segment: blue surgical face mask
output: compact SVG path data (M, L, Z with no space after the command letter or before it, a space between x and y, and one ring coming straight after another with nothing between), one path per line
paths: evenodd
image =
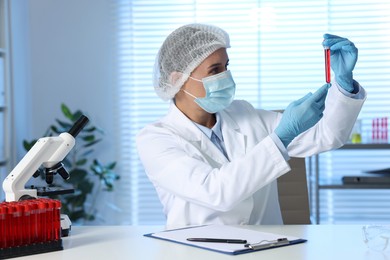
M220 111L228 107L232 102L234 98L235 90L235 83L229 70L227 70L218 74L204 78L201 80L190 77L192 79L197 81L202 82L206 92L206 96L201 98L195 96L183 89L185 93L195 98L194 101L204 110L209 113L215 113Z

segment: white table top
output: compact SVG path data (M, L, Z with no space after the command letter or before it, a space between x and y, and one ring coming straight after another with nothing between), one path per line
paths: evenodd
M114 259L138 259L142 260L157 259L190 259L214 260L227 259L287 259L334 260L338 259L349 260L390 260L390 248L383 252L368 250L362 239L362 225L286 225L284 226L240 226L255 230L299 237L309 240L306 243L233 256L151 238L142 236L144 234L162 231L164 227L158 226L91 226L73 227L70 236L63 239L64 250L36 255L22 257L14 259L47 260L59 259L74 260L83 259L87 260Z

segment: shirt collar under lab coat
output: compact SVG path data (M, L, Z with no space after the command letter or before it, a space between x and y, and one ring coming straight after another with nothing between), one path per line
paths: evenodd
M204 135L210 139L213 130L217 137L222 141L224 140L222 130L224 122L229 124L232 129L239 130L238 125L227 116L224 114L225 116L222 115L223 111L220 113L216 113L216 123L212 129L202 129L195 123L191 120L182 112L178 109L174 101L172 99L169 109L168 113L163 121L167 122L174 123L175 132L180 132L180 135L185 136L186 139L191 140L201 140Z
M223 141L223 138L221 130L221 117L219 113L216 113L216 122L214 126L210 129L211 128L206 127L195 122L193 123L210 139L211 139L212 131L219 139L219 140Z
M173 132L190 142L199 142L199 146L202 151L206 151L213 158L221 163L229 161L226 158L214 144L210 140L193 122L178 109L172 100L168 113L161 121L165 126L166 128L170 128ZM227 155L232 158L244 155L246 150L247 143L245 140L245 136L241 133L239 125L232 119L226 109L218 113L220 117L219 124L220 134L223 138L225 144Z

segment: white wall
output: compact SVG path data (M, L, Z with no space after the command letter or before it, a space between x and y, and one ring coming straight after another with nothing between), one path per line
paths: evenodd
M74 111L79 109L86 113L92 123L105 131L104 141L98 145L94 158L98 158L102 163L116 161L115 136L115 108L114 103L115 93L112 84L111 64L112 58L110 11L109 1L105 0L11 0L11 24L13 88L14 104L13 110L14 118L13 126L15 158L11 158L11 169L25 154L22 143L25 139L29 140L41 137L49 125L53 124L56 118L63 118L60 108L60 103L65 103ZM106 210L99 210L100 214L98 218L106 224L115 224L115 212L107 209L107 204L115 198L115 193L101 193L99 199L98 208L105 207Z
M100 151L95 155L104 162L115 161L114 132L114 97L115 93L111 85L110 70L111 65L110 26L110 7L107 0L12 0L13 26L14 34L13 38L15 102L15 144L18 148L18 160L23 155L24 151L21 147L22 139L40 138L49 125L54 123L54 118L62 118L60 104L64 102L73 110L79 109L85 112L93 124L98 126L105 130L105 141L99 145Z
M29 41L29 15L28 6L24 0L15 0L10 2L10 14L11 24L10 31L12 58L11 66L12 78L12 92L11 96L13 97L12 104L12 116L13 120L12 127L14 131L12 131L11 152L10 164L11 168L17 163L25 152L22 146L22 140L32 136L31 129L32 124L31 111L31 97L30 66Z

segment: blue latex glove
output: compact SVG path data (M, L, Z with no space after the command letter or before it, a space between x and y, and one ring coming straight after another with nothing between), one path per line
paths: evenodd
M359 90L354 88L353 80L353 76L352 72L354 68L358 58L358 50L352 42L345 38L340 37L335 35L328 34L324 34L323 46L329 46L331 53L331 67L335 74L336 81L342 88L351 93L355 93Z
M284 112L279 124L275 130L275 133L280 139L286 148L292 140L297 136L303 132L307 130L316 124L323 116L323 112L325 108L325 101L330 84L325 84L313 94L309 93L301 99L295 101L288 105Z

